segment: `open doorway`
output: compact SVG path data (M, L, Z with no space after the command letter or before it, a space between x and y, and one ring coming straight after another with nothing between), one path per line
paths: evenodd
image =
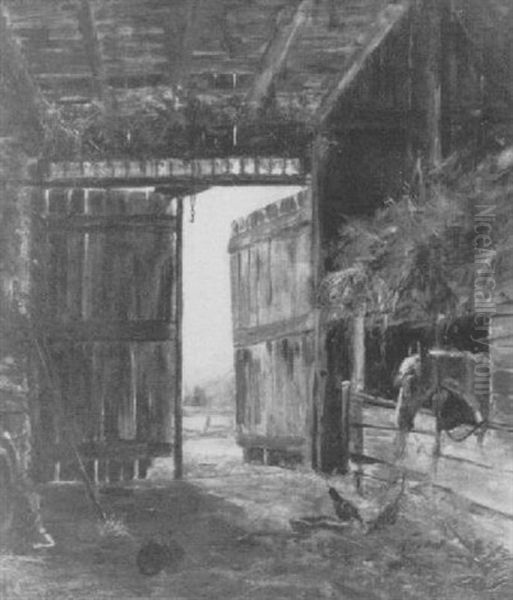
M230 263L228 248L233 221L252 212L298 192L300 186L246 186L242 187L215 187L185 201L183 231L183 297L184 301L183 324L184 454L186 472L191 475L217 468L228 462L241 462L242 450L235 444L235 387L233 333L230 282Z

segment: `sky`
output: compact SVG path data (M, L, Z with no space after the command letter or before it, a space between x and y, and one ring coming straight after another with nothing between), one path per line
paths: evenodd
M230 237L232 221L271 203L294 194L302 188L296 186L246 186L242 187L214 187L196 196L194 223L190 222L191 213L189 197L184 202L183 265L183 285L184 303L183 326L183 374L185 387L189 389L216 377L225 375L233 368L233 357L228 243Z

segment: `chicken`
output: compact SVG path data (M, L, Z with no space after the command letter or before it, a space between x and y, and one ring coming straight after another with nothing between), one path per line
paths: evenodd
M405 476L403 475L399 491L393 499L385 504L384 508L379 512L376 518L367 523L367 532L371 532L396 523L401 507L401 500L404 493L405 485Z
M136 558L136 563L141 574L148 576L154 576L161 572L164 568L169 567L175 568L183 559L185 555L185 551L176 541L172 540L165 542L159 542L154 540L150 540L141 546Z
M356 520L363 524L363 520L357 508L350 502L342 497L335 488L329 486L328 492L333 503L336 515L340 520L345 521Z

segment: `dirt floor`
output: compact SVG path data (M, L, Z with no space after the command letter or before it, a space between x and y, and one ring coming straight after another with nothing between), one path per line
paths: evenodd
M64 484L49 486L43 490L45 521L57 542L55 548L24 556L0 555L0 599L5 600L122 600L143 599L194 600L293 600L343 599L350 600L424 600L492 600L513 598L513 561L504 551L476 539L464 516L447 498L422 484L409 481L397 523L369 534L357 523L336 531L321 529L294 533L288 521L305 516L335 515L327 493L327 480L310 473L289 471L277 468L242 464L240 452L221 419L211 418L209 423L201 419L191 420L185 450L187 460L186 481L172 481L172 460L157 460L147 481L104 489L100 498L111 519L107 525L98 524L80 485ZM154 577L143 576L137 570L135 559L139 547L150 538L165 542L172 538L185 549L185 558ZM376 513L379 485L367 486L363 496L357 495L351 478L329 480L358 505L365 519Z

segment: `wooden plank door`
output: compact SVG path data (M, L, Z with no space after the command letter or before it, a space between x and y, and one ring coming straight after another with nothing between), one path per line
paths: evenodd
M306 189L297 194L265 207L234 223L230 246L233 323L234 339L238 441L245 449L247 455L273 464L303 462L308 461L312 432L312 404L315 349L315 333L312 244L312 203L310 191Z
M47 345L62 393L66 423L71 427L93 477L100 481L144 476L150 457L170 453L173 441L173 414L180 404L181 372L180 357L181 247L181 211L179 201L148 189L53 189L46 190L42 201L36 274L34 303L38 330ZM74 479L74 472L55 412L55 397L41 368L39 374L39 398L35 419L35 453L41 479Z

